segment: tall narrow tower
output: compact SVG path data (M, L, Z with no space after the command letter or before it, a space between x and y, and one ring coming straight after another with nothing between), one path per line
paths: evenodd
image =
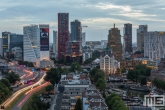
M58 59L62 59L62 56L66 53L66 49L68 44L69 36L69 13L58 13Z
M132 24L128 23L126 24L124 24L124 30L123 28L124 36L124 48L125 46L124 50L125 52L132 53Z
M114 25L114 28L112 28L109 30L108 41L107 47L110 48L112 48L112 51L115 57L115 60L120 61L122 60L122 48L121 39L120 30L117 30L119 29L115 27L115 23Z

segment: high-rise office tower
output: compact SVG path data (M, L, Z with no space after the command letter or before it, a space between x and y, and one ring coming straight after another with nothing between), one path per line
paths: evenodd
M130 53L132 53L132 24L128 23L126 24L124 24L124 30L123 28L124 36L124 49L125 47L124 51Z
M2 55L4 56L5 55L6 57L7 53L14 54L11 52L12 48L18 47L22 49L21 50L23 51L23 35L18 34L14 33L6 32L2 32L2 39L3 43L2 41L3 48L2 51L3 49ZM21 57L23 55L23 53L22 53ZM21 60L22 58L19 59Z
M11 33L9 32L2 32L2 37L3 41L2 39L3 47L2 55L5 56L5 53L8 51L9 52L8 48L9 50L9 43L8 38L9 38Z
M144 50L144 38L145 32L146 34L148 30L148 26L146 25L139 25L139 29L137 29L137 49L140 50Z
M84 31L82 34L82 47L86 46L86 33Z
M58 59L62 59L62 56L66 53L66 49L68 44L69 36L69 13L58 13Z
M76 20L72 22L71 23L71 29L70 42L69 40L67 50L65 55L65 59L67 63L77 62L82 63L82 35L81 22L77 20Z
M152 32L148 32L144 33L144 56L147 57L151 58L152 60L157 62L158 63L160 62L161 58L165 58L165 44L164 46L165 42L165 32L157 31L150 31Z
M107 47L112 49L112 51L115 57L115 60L120 61L122 60L122 48L121 39L120 30L117 30L119 29L115 27L115 23L114 26L114 28L112 28L109 30L108 41Z
M53 53L56 54L57 54L58 50L58 40L57 31L54 31L53 29Z
M82 41L82 31L81 22L77 20L76 20L72 22L71 23L71 39L69 40L74 41Z
M27 61L36 63L37 66L40 66L40 63L38 62L45 60L49 60L49 25L30 25L32 26L27 26L23 27L23 32L24 36L23 38L24 44L23 42L24 48L24 61Z

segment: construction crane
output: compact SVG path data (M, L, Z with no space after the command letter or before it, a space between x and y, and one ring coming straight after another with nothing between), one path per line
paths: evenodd
M80 26L82 27L86 27L87 28L89 26Z

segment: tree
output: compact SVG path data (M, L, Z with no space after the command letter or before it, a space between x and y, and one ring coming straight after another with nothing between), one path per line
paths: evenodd
M117 73L120 74L121 74L121 72L120 68L117 68Z
M138 81L139 81L141 85L146 85L147 83L146 77L142 75L139 75L138 77Z
M1 79L0 82L2 82L6 87L10 88L11 85L8 79Z
M126 68L124 68L120 71L123 73L126 73Z
M122 100L117 94L113 93L109 96L107 97L106 97L105 101L109 109L110 110L128 110L128 109L124 104Z
M45 79L46 81L50 81L52 85L56 84L60 81L61 75L60 70L59 72L58 68L52 68L48 71L47 71Z
M104 79L101 78L100 77L96 83L96 87L101 91L104 91L106 87L106 84Z
M80 65L78 64L80 63L75 62L73 63L72 64L70 68L70 71L73 72L78 71L82 71L82 69Z
M94 82L96 83L100 77L101 78L104 79L104 77L103 73L99 72L97 72L94 77Z
M45 89L46 91L50 91L54 89L53 85L49 85L45 87Z
M145 69L146 74L144 75L149 76L151 75L151 68L146 68L146 71Z
M94 68L88 73L90 73L90 77L94 77L95 75L99 70L98 68Z
M9 81L10 83L15 84L17 82L15 81L20 81L20 79L19 75L14 73L15 72L10 72L12 73L8 73L6 77Z
M82 110L82 102L80 98L78 98L78 99L75 106L74 110Z

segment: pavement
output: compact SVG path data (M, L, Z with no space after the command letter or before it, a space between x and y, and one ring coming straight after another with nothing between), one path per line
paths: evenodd
M56 103L56 99L57 101L58 94L55 93L54 96L50 109L50 110L54 110Z

